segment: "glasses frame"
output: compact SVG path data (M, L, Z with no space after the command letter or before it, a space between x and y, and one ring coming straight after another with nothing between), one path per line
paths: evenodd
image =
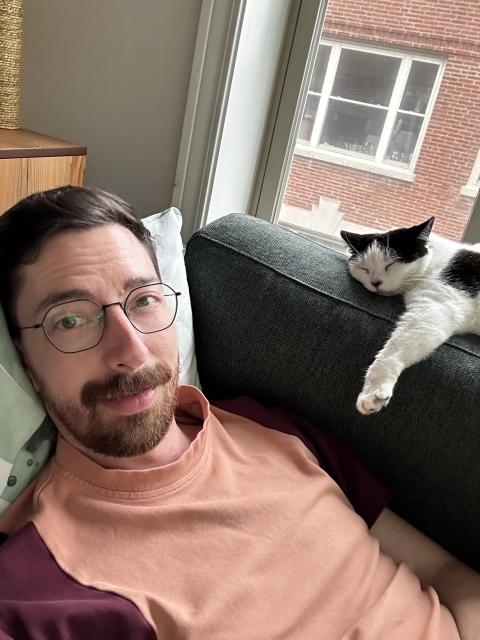
M121 301L100 305L93 301L87 298L80 298L69 300L53 305L46 310L41 322L33 325L22 327L18 326L15 328L19 330L36 329L42 328L43 332L45 336L52 346L62 353L68 354L77 353L89 350L96 347L101 341L103 337L105 329L107 317L105 311L109 307L116 306L120 306L125 315L134 329L142 334L148 334L157 333L165 330L172 326L178 312L178 298L182 293L174 290L169 284L161 282L153 282L148 284L142 285L134 288L129 291L123 303ZM51 339L47 333L44 326L45 319L52 309L70 302L78 302L81 301L88 301L102 311L104 319L102 331L98 340L94 345L81 349L73 351L65 351L59 348ZM155 285L161 285L168 288L172 293L167 295L175 295L175 310L171 322L165 327L161 329L153 331L143 331L137 328L129 316L126 310L126 306L129 298L135 291Z

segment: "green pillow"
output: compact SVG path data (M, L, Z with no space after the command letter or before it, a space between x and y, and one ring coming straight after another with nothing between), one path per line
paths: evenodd
M8 332L3 312L0 308L0 515L33 479L44 465L53 451L56 438L56 430L48 417L25 373L19 357Z

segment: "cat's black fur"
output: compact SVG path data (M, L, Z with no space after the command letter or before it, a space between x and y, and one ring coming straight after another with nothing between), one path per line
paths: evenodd
M440 274L440 278L449 285L460 289L468 293L471 297L475 297L480 294L480 254L466 249L458 251L450 262Z

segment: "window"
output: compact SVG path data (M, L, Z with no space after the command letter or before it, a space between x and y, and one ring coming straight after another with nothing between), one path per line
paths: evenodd
M464 195L472 197L476 197L479 191L480 185L480 151L479 151L476 158L468 183L462 187L461 192Z
M480 201L460 194L466 187L479 146L477 114L480 95L478 79L478 57L471 42L479 42L480 29L464 6L474 6L477 0L451 0L448 12L439 12L435 2L419 4L416 0L393 0L389 3L315 0L281 3L276 0L242 0L232 3L209 0L201 17L179 157L173 203L184 211L183 236L186 240L195 229L229 211L247 213L343 248L339 235L340 228L363 233L416 224L435 214L435 232L458 241L479 242ZM322 131L334 85L336 102L385 112L380 135L374 156L375 139L370 138L364 153L362 140L349 140L357 149L337 148L327 142L342 132L333 128ZM375 76L367 82L335 80L342 50L378 56ZM390 146L397 117L409 115L411 131ZM417 141L409 167L401 161L408 137ZM403 32L416 35L410 49L402 52ZM389 103L371 102L374 89L385 102L391 90ZM228 185L219 198L214 192L217 184ZM251 48L253 24L259 47ZM381 69L396 76L393 80L379 75ZM469 178L472 185L478 180L478 170ZM375 135L373 119L367 135ZM452 38L453 25L459 38ZM247 120L255 116L255 127ZM419 153L422 162L415 163Z
M332 43L323 40L319 46L298 138L296 153L361 168L375 169L380 173L413 179L413 171L436 95L443 66L442 61L420 56L343 43Z

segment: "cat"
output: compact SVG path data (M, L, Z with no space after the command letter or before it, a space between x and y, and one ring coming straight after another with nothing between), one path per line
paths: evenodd
M365 415L377 413L389 403L396 383L403 370L427 357L438 347L454 334L473 333L480 335L480 243L473 245L453 241L431 233L435 217L413 227L394 229L385 233L361 234L344 231L339 233L347 245L347 257L350 274L369 291L384 296L403 295L406 310L399 320L392 334L367 370L362 391L358 397L356 405L359 412Z

